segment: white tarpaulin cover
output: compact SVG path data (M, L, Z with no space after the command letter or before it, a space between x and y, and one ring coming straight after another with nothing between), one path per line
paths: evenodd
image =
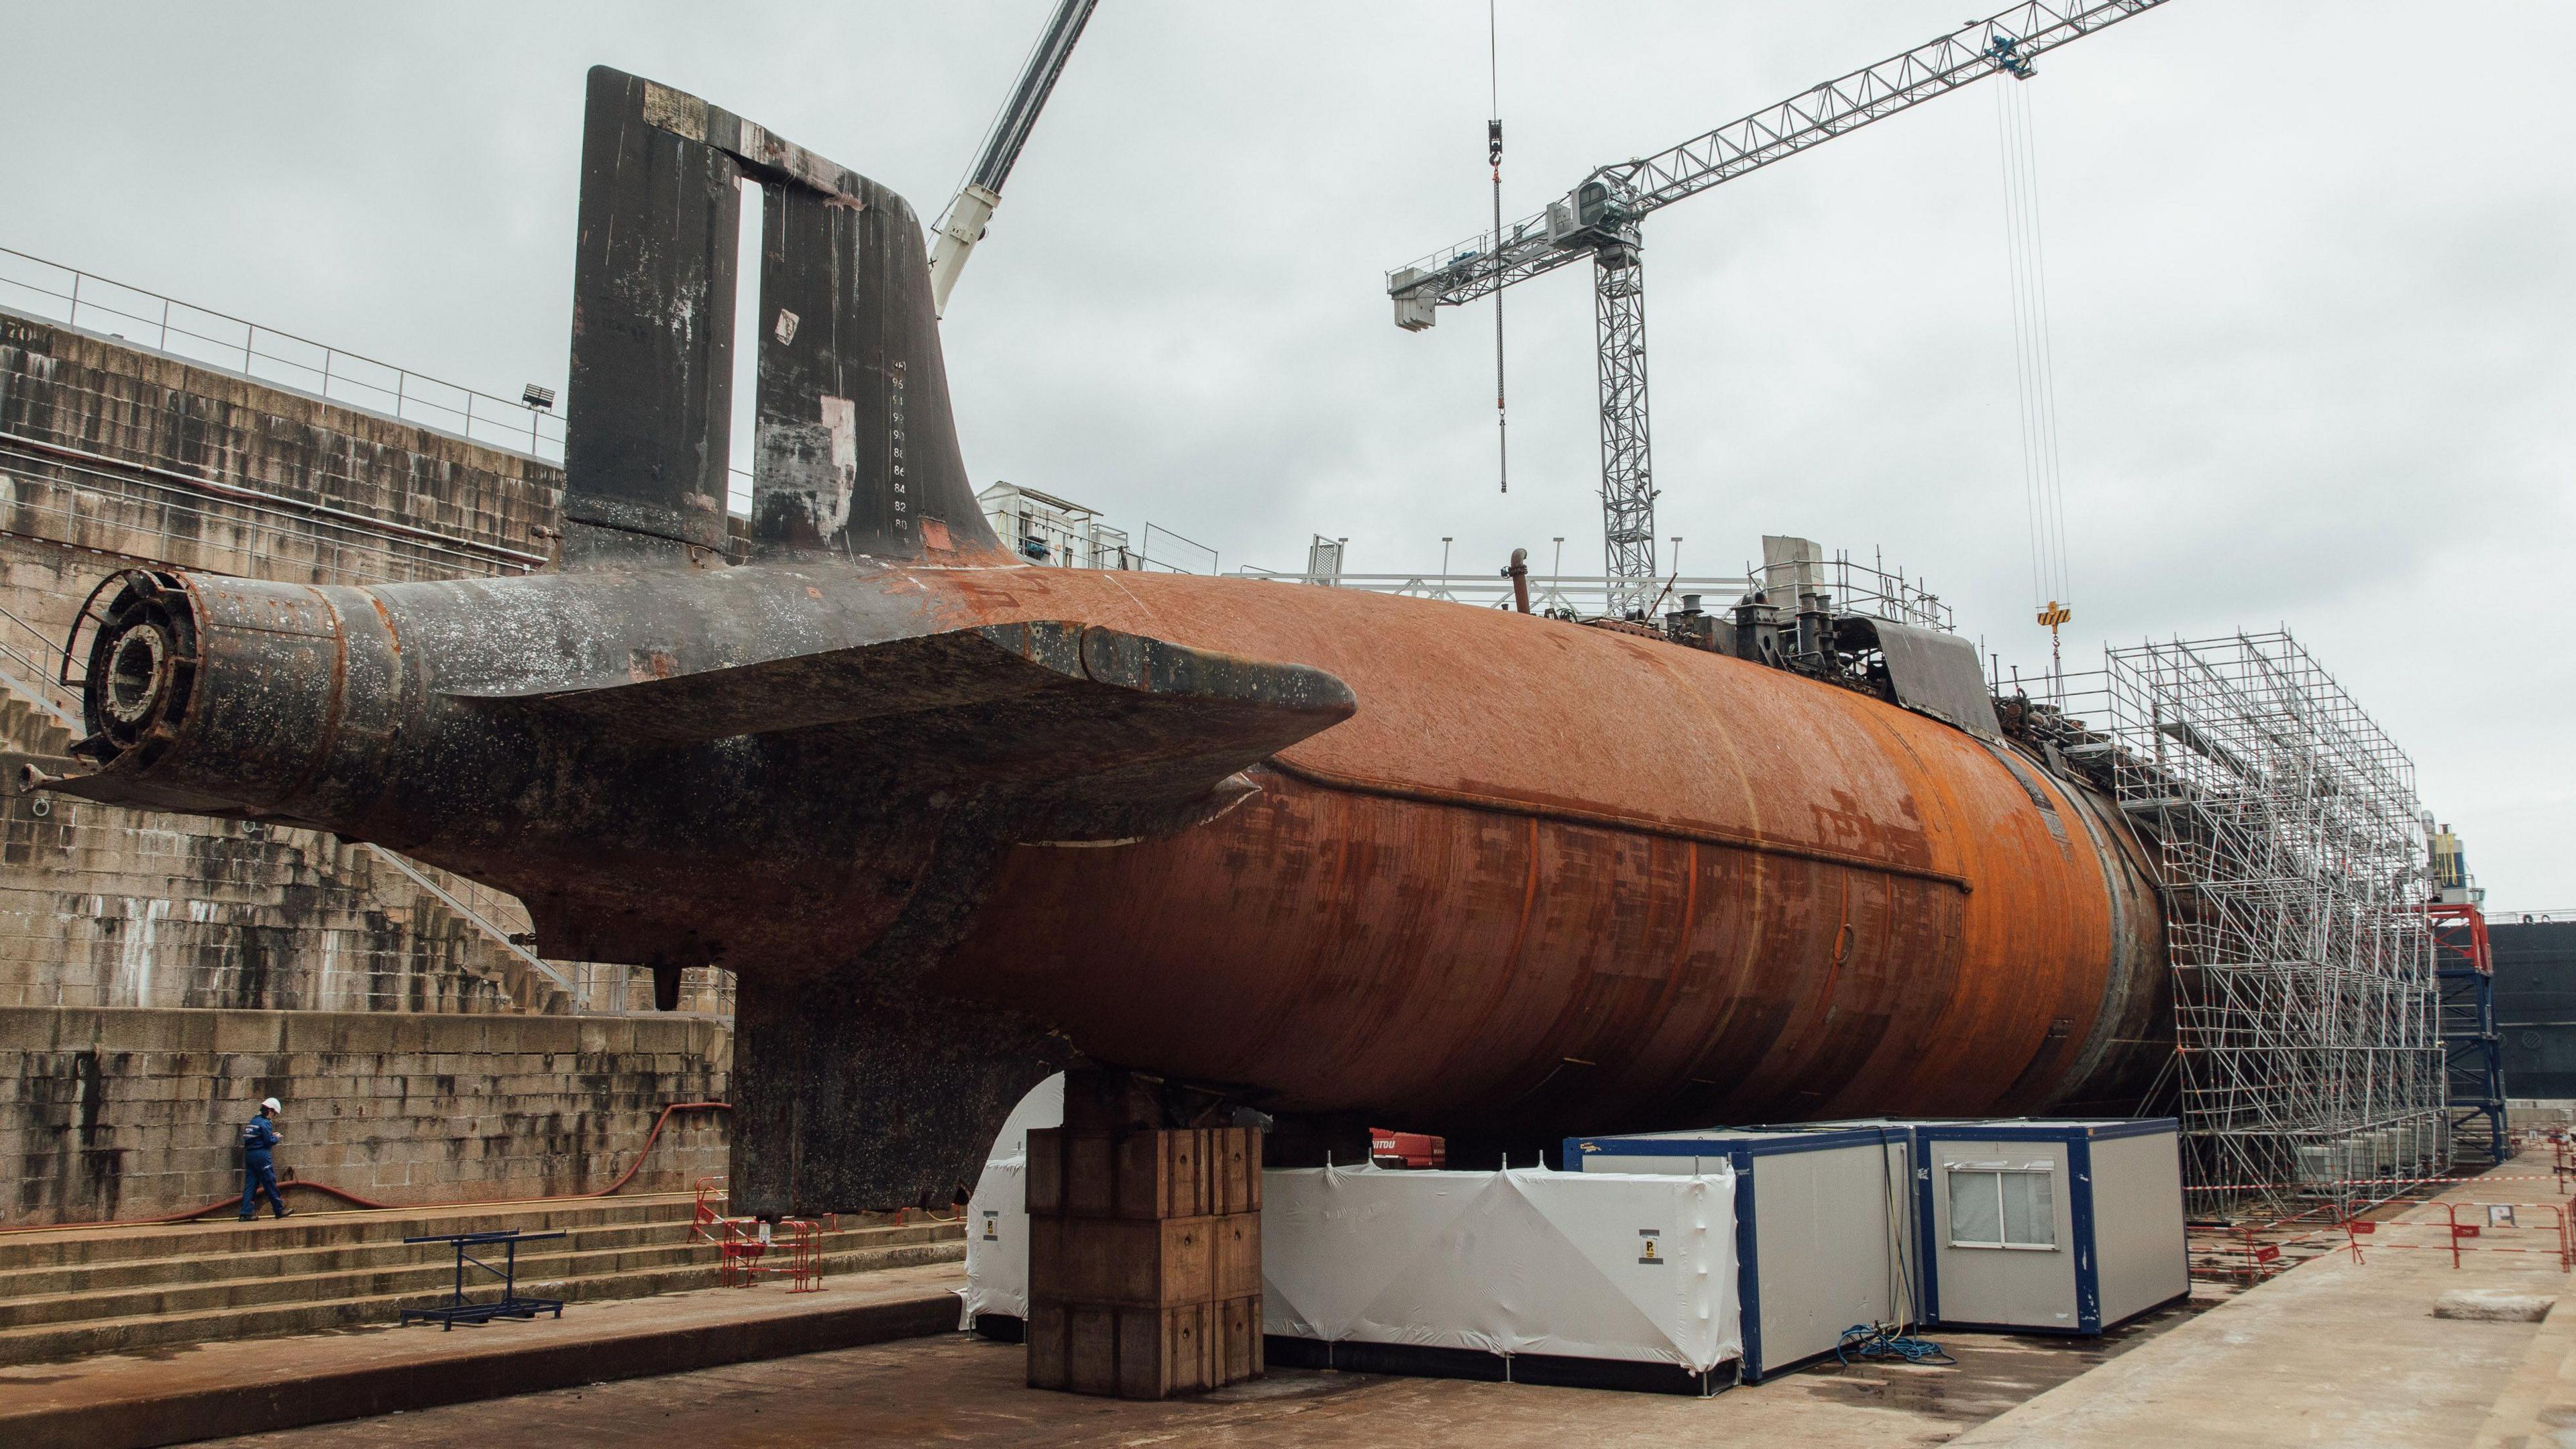
M1741 1355L1734 1247L1732 1172L1679 1176L1513 1170L1495 1173L1384 1170L1368 1167L1266 1171L1262 1219L1266 1332L1295 1337L1672 1364L1700 1373Z
M1028 1311L1028 1225L1025 1190L1028 1131L1062 1126L1064 1079L1060 1072L1038 1085L1014 1109L995 1142L967 1207L967 1284L961 1292L961 1329L971 1329L978 1314L1003 1315L1025 1319Z

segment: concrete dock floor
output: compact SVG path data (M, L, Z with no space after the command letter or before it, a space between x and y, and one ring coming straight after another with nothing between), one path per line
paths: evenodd
M1966 1445L2369 1445L2517 1449L2576 1445L2576 1305L2539 1323L2435 1317L2436 1302L2460 1289L2486 1289L2550 1301L2576 1292L2555 1251L2556 1194L2527 1161L2403 1215L2413 1227L2381 1229L2359 1265L2337 1250L2242 1295L2201 1297L2094 1342L1962 1334L1941 1336L1961 1361L1955 1368L1824 1365L1706 1400L1605 1391L1295 1371L1200 1398L1148 1405L1027 1390L1021 1349L951 1333L557 1390L223 1440L229 1446L474 1449L505 1440L697 1449L741 1445L1379 1445L1552 1449L1741 1442L1827 1446ZM2483 1231L2455 1269L2446 1246L2451 1211L2488 1226L2482 1203L2517 1202L2520 1228ZM221 1346L287 1356L319 1352L321 1340ZM489 1330L542 1341L552 1323ZM340 1340L385 1353L383 1334Z
M1564 1388L1283 1370L1263 1380L1188 1400L1138 1404L1026 1389L1022 1348L951 1335L262 1435L218 1441L226 1448L485 1449L496 1442L613 1443L624 1449L726 1449L730 1446L1026 1446L1030 1449L1090 1449L1094 1446L1478 1446L1482 1449L1624 1449L1692 1443L1768 1443L1876 1449L1939 1443L2033 1394L2096 1365L2123 1346L1992 1338L1961 1342L1958 1369L1870 1368L1809 1371L1709 1399Z
M2545 1324L2435 1316L2445 1295L2479 1291L2537 1299L2576 1298L2576 1284L2556 1256L2567 1199L2554 1190L2543 1151L2452 1189L2365 1238L2362 1263L2341 1251L2326 1254L2073 1382L2021 1405L1953 1441L1957 1445L2133 1446L2183 1444L2205 1449L2302 1444L2419 1446L2576 1445L2576 1302L2552 1307ZM2453 1216L2480 1229L2454 1261L2447 1244ZM2487 1205L2516 1204L2511 1228L2489 1221Z
M564 1316L448 1330L422 1325L172 1346L75 1360L0 1367L0 1449L134 1449L296 1425L318 1425L316 1443L341 1430L330 1423L412 1411L606 1380L683 1371L954 1332L963 1267L950 1262L825 1278L823 1292L792 1294L776 1281L745 1289L720 1288L568 1307Z

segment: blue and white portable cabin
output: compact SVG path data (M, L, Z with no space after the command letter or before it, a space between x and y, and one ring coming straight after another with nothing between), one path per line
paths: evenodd
M2166 1118L1912 1121L1903 1124L1915 1143L1921 1319L1924 1326L2090 1336L2188 1296L2189 1281L2177 1120Z
M1736 1271L1742 1342L1741 1381L1748 1384L1835 1351L1844 1331L1857 1324L1918 1320L1916 1204L1913 1131L1905 1123L1819 1127L1753 1127L1565 1139L1561 1164L1569 1171L1688 1175L1711 1170L1704 1164L1729 1163L1735 1175Z

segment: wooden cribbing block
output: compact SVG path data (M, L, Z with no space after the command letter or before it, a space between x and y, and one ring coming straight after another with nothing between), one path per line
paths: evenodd
M1031 1216L1160 1219L1260 1212L1261 1132L1250 1128L1141 1130L1117 1134L1081 1134L1068 1129L1033 1129L1028 1137L1027 1204Z
M1259 1296L1263 1288L1261 1220L1257 1212L1216 1216L1205 1219L1212 1242L1211 1255L1212 1300L1223 1302ZM1254 1337L1260 1336L1256 1321Z
M1256 1291L1246 1295L1224 1299L1215 1305L1215 1387L1261 1377L1265 1373L1263 1316L1264 1304L1262 1293ZM1259 1277L1257 1264L1252 1276L1257 1285Z
M1026 1186L1029 1214L1028 1382L1033 1386L1143 1399L1197 1392L1259 1375L1263 1371L1260 1194L1262 1134L1253 1128L1099 1128L1103 1122L1131 1121L1160 1098L1095 1082L1080 1114L1068 1096L1068 1127L1030 1132Z
M1098 1305L1160 1308L1206 1303L1216 1299L1215 1219L1204 1217L1146 1220L1106 1218L1030 1218L1029 1291L1033 1298Z
M1261 1187L1264 1153L1264 1134L1258 1128L1228 1128L1210 1130L1210 1182L1214 1199L1209 1210L1212 1214L1258 1214L1261 1210Z
M1135 1399L1156 1399L1203 1391L1258 1376L1263 1372L1262 1299L1257 1294L1244 1298L1155 1309L1061 1303L1032 1297L1026 1329L1029 1386Z
M1262 1285L1260 1218L1252 1213L1182 1219L1144 1220L1031 1217L1029 1233L1029 1291L1033 1297L1101 1305L1155 1307L1228 1300L1260 1293Z

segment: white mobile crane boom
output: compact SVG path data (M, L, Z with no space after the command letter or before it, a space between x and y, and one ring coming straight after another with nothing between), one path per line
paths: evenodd
M929 258L934 308L941 315L960 273L1000 200L1000 192L1094 7L1097 0L1061 0L1027 63L1009 99L986 138L984 148L970 177L943 214Z
M1630 617L1651 606L1657 590L1653 487L1649 448L1640 221L1652 211L1997 72L2027 79L2038 55L2164 2L2159 0L2033 0L1708 132L1658 154L1598 168L1562 200L1506 229L1476 238L1387 274L1396 325L1412 332L1433 326L1437 307L1461 305L1587 256L1594 260L1606 570L1610 613Z

